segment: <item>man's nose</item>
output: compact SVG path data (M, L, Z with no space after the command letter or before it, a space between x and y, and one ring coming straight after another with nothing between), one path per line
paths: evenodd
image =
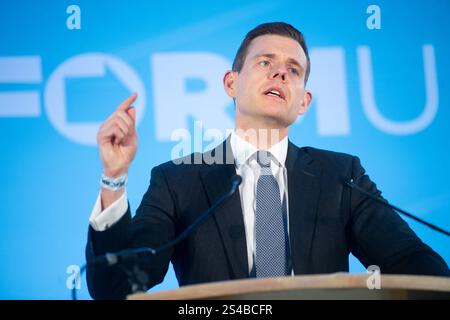
M287 72L288 72L286 67L285 66L278 64L280 65L275 65L272 72L272 78L281 78L282 81L285 81L286 79Z

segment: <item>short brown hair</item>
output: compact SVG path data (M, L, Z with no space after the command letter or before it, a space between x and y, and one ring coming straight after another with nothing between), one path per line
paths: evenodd
M242 42L236 54L232 67L232 71L240 72L243 66L247 53L248 48L252 40L259 36L266 35L278 35L287 37L292 39L298 42L302 48L306 56L307 60L307 64L305 72L305 85L308 79L310 71L310 60L306 43L303 34L293 26L287 23L281 22L272 22L258 25L255 28L248 32L246 36Z

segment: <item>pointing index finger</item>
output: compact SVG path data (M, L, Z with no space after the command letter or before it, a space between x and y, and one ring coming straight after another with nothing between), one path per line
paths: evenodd
M125 100L121 103L117 109L118 110L127 110L128 107L135 101L137 97L137 93L134 93Z

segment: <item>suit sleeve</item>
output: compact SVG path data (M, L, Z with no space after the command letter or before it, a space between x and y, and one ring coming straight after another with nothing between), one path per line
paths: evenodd
M108 229L100 232L89 227L86 251L86 258L88 265L94 258L109 252L117 252L125 249L147 247L156 248L173 239L175 234L175 205L162 169L156 166L152 171L149 187L143 198L134 218L131 217L130 206L120 220ZM130 281L135 275L139 281L143 286L142 290L147 290L161 282L166 274L172 254L172 248L155 255L142 254L117 265L110 267L103 265L96 265L85 270L89 292L94 299L123 299L134 290Z
M352 189L350 197L350 250L361 262L366 268L371 265L378 265L381 273L394 274L428 275L441 276L450 276L450 271L445 261L427 245L421 241L404 220L393 210L374 201L356 190ZM352 167L352 177L357 185L376 196L381 197L381 193L365 172L358 158L354 156Z

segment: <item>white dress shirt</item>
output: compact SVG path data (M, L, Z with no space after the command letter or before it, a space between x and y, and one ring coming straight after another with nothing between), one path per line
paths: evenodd
M252 270L256 246L255 245L255 223L256 201L256 186L260 173L260 167L256 160L252 155L259 150L256 147L246 141L233 132L230 138L231 147L235 158L236 169L236 173L242 177L242 182L239 187L243 215L246 235L247 251L248 263L249 271ZM271 171L278 183L280 191L280 199L282 204L285 198L288 213L287 180L287 171L285 167L285 162L287 154L288 142L287 136L285 138L267 150L272 154Z
M260 167L257 162L252 156L258 149L240 137L233 131L230 138L231 148L235 159L236 169L236 173L242 177L242 182L239 187L246 236L248 263L248 271L252 270L255 252L255 228L256 192L256 184L260 174ZM104 231L115 223L126 213L128 205L126 192L106 209L102 211L101 204L100 193L98 196L90 217L89 222L93 229L97 231ZM267 150L272 154L271 169L272 173L279 184L281 203L285 198L288 213L287 173L285 165L288 145L288 140L286 136L285 138Z

